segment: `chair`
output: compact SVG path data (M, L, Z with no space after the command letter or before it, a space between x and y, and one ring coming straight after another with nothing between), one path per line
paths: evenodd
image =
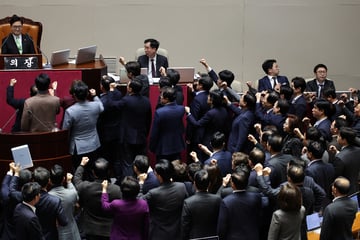
M165 49L159 47L157 51L157 54L164 56L169 60L168 53L169 52ZM145 55L145 53L144 48L140 48L136 50L135 56L135 60L136 60L140 57L139 56Z
M30 19L23 17L21 17L23 21L23 24L22 33L25 34L27 33L32 39L34 44L34 48L37 54L40 54L39 49L41 49L40 45L41 41L42 31L42 25L40 22L36 22ZM11 17L6 17L2 19L0 19L0 41L4 38L10 34L11 30L9 20L10 22Z

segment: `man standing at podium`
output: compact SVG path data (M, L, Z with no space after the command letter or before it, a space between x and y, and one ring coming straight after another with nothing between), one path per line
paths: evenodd
M2 40L1 54L35 54L34 44L32 39L31 38L28 34L22 34L23 21L19 16L15 15L13 15L10 20L10 23L11 33L6 37Z
M35 82L36 88L38 89L38 93L35 96L28 98L25 102L21 122L21 127L22 131L39 132L43 132L52 131L55 127L56 120L56 116L60 110L60 102L59 97L51 96L48 91L50 83L50 77L46 74L42 73L36 77Z

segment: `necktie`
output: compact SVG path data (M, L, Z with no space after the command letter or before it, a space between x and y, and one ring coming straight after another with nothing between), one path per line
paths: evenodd
M274 89L277 83L276 77L272 77L272 88Z
M22 45L20 39L20 37L15 37L15 41L20 54L22 54Z
M156 76L156 72L155 68L154 59L151 59L151 67L152 77L155 78Z
M324 89L324 84L319 84L318 91L318 98L322 98L323 93Z

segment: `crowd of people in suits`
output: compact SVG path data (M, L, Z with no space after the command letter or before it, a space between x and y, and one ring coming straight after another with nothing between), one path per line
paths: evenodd
M65 109L61 128L69 131L69 149L72 156L74 179L58 165L49 170L39 167L32 173L12 163L2 185L3 228L2 235L5 239L114 239L188 239L217 236L221 239L306 239L306 216L316 211L324 216L320 239L335 239L339 236L351 237L351 228L358 206L346 196L358 191L358 179L360 164L356 157L360 152L360 106L357 99L359 91L350 88L352 95L337 96L334 82L327 78L327 68L323 63L314 67L315 78L307 82L299 76L290 80L279 74L279 67L275 59L266 60L262 66L266 76L258 81L258 89L247 83L249 90L240 95L230 88L235 76L230 70L222 70L217 75L204 58L200 60L207 72L188 85L194 96L189 106L183 106L184 98L182 88L177 85L180 77L178 72L168 69L167 58L156 53L160 43L154 39L146 39L144 43L145 55L137 61L126 62L122 56L119 61L125 66L129 79L125 96L118 90L114 79L104 75L100 80L101 92L98 97L96 91L79 80L74 81L70 89L70 97L59 99L56 95L56 87L45 73L36 78L31 97L27 99L14 99L15 79L11 79L7 92L7 103L17 109L17 118L12 131L50 131L56 128L55 118L61 107ZM160 92L156 110L152 113L149 98L149 77L159 77ZM147 149L156 155L156 165L151 169ZM152 70L147 75L140 74L141 66ZM181 159L181 153L186 150L189 160ZM116 183L110 182L112 176Z

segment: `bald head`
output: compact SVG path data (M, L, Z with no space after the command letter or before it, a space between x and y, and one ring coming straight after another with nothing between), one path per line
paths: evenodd
M350 187L350 183L348 179L344 177L340 177L336 178L333 184L333 189L334 187L336 191L333 191L335 197L337 196L343 195L347 195L349 193ZM336 196L335 195L336 193Z

